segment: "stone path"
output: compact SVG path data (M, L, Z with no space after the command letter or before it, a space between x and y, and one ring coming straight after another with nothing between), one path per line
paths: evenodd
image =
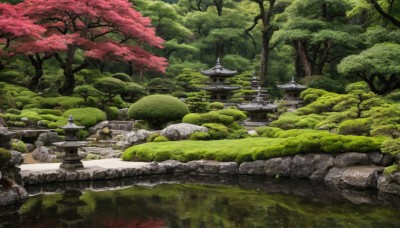
M98 160L82 161L85 168L79 170L83 170L86 168L90 168L97 167L105 169L116 168L140 168L145 166L149 164L148 162L132 162L122 161L121 159L117 158L114 158L110 159L102 159ZM20 165L21 171L27 172L32 171L58 170L60 165L60 163L38 163L36 164L24 164Z

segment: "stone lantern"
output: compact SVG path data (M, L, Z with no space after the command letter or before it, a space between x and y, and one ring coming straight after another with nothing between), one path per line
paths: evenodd
M85 157L80 157L78 154L78 149L88 144L88 142L84 142L80 141L77 140L77 134L80 130L84 128L83 126L79 126L75 125L72 116L70 115L69 117L68 124L60 128L64 130L65 134L65 142L52 143L55 145L59 147L64 148L63 149L65 153L62 157L63 160L60 166L60 168L68 169L72 169L83 168L83 163L80 161Z
M303 106L303 101L300 96L300 93L306 89L308 87L297 83L294 78L293 76L292 79L289 83L282 85L277 85L277 87L285 92L284 103L284 105L290 108L296 109Z

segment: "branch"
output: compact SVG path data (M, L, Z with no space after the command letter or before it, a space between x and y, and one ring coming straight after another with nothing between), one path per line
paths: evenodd
M62 58L58 53L55 53L54 55L56 59L60 64L60 66L64 69L66 64L64 60Z
M88 65L88 58L85 58L82 64L77 67L73 69L73 73L79 72L80 70L85 69Z
M400 27L400 21L396 19L396 18L389 14L385 12L376 0L370 0L372 4L373 4L375 8L378 12L378 13L391 22L395 25L395 26Z

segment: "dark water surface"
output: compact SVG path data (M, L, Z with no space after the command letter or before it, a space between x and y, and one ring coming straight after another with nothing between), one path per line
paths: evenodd
M369 191L342 190L305 180L278 180L259 177L223 177L203 176L200 180L192 177L176 177L137 179L102 182L82 182L67 184L34 186L27 189L30 193L35 194L24 204L20 207L18 213L8 217L11 221L6 221L7 216L3 217L0 226L9 227L136 227L144 228L175 227L208 227L212 228L227 227L391 227L400 227L400 197L389 196Z

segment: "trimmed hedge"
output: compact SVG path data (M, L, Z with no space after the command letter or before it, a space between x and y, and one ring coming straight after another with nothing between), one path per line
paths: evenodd
M132 119L143 120L148 122L152 128L157 129L161 128L163 124L164 124L170 121L177 121L182 119L185 115L189 113L188 107L183 102L176 98L172 96L166 95L160 95L152 95L142 98L130 106L128 113L128 117Z

